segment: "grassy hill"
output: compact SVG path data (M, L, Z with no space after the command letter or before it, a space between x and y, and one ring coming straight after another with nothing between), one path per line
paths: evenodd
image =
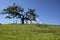
M33 24L29 25L27 25L23 24L25 25L21 24L20 25L18 24L7 24L5 25L0 25L0 40L60 40L60 27L58 26L49 26L37 25L31 25Z

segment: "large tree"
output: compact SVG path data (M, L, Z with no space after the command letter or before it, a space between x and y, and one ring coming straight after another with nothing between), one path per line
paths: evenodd
M9 16L11 18L16 18L14 17L18 18L21 18L22 24L24 24L24 15L22 13L24 12L24 8L22 8L22 7L17 5L14 3L13 5L8 7L5 9L3 9L3 14L8 14L7 18Z
M36 21L36 18L37 16L35 12L35 9L28 9L28 10L25 14L24 12L24 8L22 8L22 7L17 5L14 3L13 5L8 7L5 9L4 9L2 14L8 14L7 18L11 19L12 18L20 18L21 19L21 23L24 24L24 20L26 20L26 23L28 20L32 22L32 21ZM29 23L27 23L27 24L28 24Z

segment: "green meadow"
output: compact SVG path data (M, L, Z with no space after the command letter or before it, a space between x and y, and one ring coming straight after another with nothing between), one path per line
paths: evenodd
M50 25L46 26L40 25L26 24L28 25L24 24L2 24L4 25L0 25L0 40L60 40L60 26L56 26Z

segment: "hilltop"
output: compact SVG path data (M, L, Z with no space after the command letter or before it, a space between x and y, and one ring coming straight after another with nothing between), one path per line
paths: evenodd
M0 25L0 40L60 40L60 27L58 26L59 27L55 26L50 25L52 26L48 25L37 25L27 24L29 25L23 24L3 24L5 25Z

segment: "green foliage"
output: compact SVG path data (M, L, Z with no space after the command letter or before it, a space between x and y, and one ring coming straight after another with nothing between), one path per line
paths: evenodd
M27 25L23 24L25 25L21 24L6 24L8 25L3 24L5 25L0 25L0 40L60 40L60 27L56 26L48 26L47 28L43 27L43 28L36 26L38 25L33 25L29 24L31 25Z
M11 5L13 6L10 6L3 10L6 14L9 14L9 16L13 16L13 18L18 16L21 15L19 12L23 12L25 10L23 8L15 4Z
M15 3L11 6L9 6L5 9L3 9L3 13L1 14L7 14L9 15L5 18L16 18L14 17L19 18L20 18L22 22L23 25L25 20L36 21L37 14L36 16L35 11L35 9L27 9L29 10L25 13L22 12L24 12L24 8L21 8L23 7L16 5Z
M26 14L30 20L36 21L37 14L36 16L35 11L35 9L28 9L28 12Z
M35 13L35 9L30 9L32 8L28 9L28 11L26 13L26 20L28 20L32 22L33 21L37 21L36 18L37 18L37 14Z

